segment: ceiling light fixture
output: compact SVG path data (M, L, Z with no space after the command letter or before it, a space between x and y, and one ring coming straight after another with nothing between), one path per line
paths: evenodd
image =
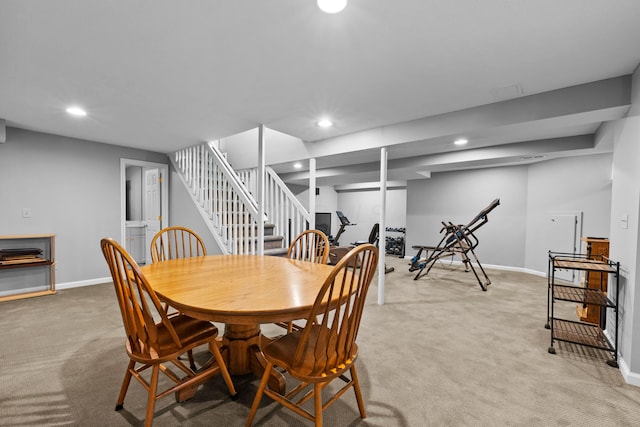
M333 14L337 13L341 11L345 8L347 4L347 0L317 0L317 4L320 9L324 12L329 14Z
M87 115L87 112L81 108L79 107L70 107L66 109L66 111L67 113L74 116L83 117Z
M298 162L297 162L293 164L293 167L296 169L300 169L302 168L302 164Z
M454 141L454 144L459 146L464 145L468 143L468 140L463 138L461 138Z
M327 119L322 119L317 122L318 127L327 128L333 126L333 122L331 120Z

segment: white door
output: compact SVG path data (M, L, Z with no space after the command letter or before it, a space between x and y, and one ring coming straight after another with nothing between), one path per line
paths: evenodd
M150 245L153 237L161 228L161 221L162 217L161 206L161 189L162 181L159 169L145 169L143 175L143 223L146 229L145 256L145 263L151 264Z
M578 222L579 218L577 214L557 214L550 216L551 225L550 232L549 250L553 251L575 255L577 252L577 242ZM572 282L575 280L575 270L555 270L555 278Z

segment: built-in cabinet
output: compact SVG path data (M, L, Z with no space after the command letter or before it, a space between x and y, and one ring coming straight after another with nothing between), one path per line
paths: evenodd
M17 299L51 294L55 294L55 234L30 234L28 235L10 235L0 236L0 302Z
M615 262L604 256L596 256L585 254L573 254L559 253L549 251L547 321L545 327L551 331L551 342L548 351L554 355L556 352L554 345L557 340L603 350L610 352L613 357L606 362L611 366L618 367L618 305L619 279L619 263ZM563 303L579 304L579 307L592 307L602 318L597 322L588 322L581 319L576 321L571 310L567 310L559 305ZM590 278L590 282L582 281L578 284L557 279L556 273L561 270L575 270ZM609 311L613 314L609 318L613 320L605 332L605 319ZM607 282L611 281L615 294L611 295Z

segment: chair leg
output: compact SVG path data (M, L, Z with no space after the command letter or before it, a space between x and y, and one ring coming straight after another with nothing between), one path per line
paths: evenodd
M193 355L193 351L191 350L190 349L187 353L188 358L191 370L195 372L197 368L196 367Z
M322 427L323 423L322 394L322 385L319 383L314 383L314 395L315 427Z
M131 360L130 359L127 369L120 391L115 409L117 411L123 409L123 404L132 376L131 372L135 367L135 361Z
M350 371L353 383L353 386L357 402L361 417L362 418L366 418L366 413L364 403L362 396L359 382L355 365L351 366Z
M233 401L236 400L238 396L226 365L218 347L215 342L210 346L209 346L220 369L220 371L227 386Z
M264 391L268 383L270 376L271 371L273 367L273 363L268 362L265 368L264 372L251 408L250 413L246 422L246 427L250 427L255 416L261 400Z
M159 374L160 368L159 364L154 364L152 369L152 373L151 380L149 385L148 394L149 392L148 401L145 422L145 427L151 427L153 422L153 418L156 398L157 388L158 383L159 379Z

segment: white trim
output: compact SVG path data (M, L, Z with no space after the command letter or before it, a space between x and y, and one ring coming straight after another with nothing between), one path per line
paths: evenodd
M108 277L93 279L71 282L56 284L56 290L76 288L81 287L99 284L108 283L112 282L112 278L110 276Z
M316 229L315 219L316 209L316 158L309 158L309 189L308 193L309 197L309 208L308 212L309 214L308 219L309 225L309 229L312 230Z
M379 184L380 204L381 205L379 223L378 246L379 259L378 260L378 305L383 305L385 293L384 289L385 285L386 265L386 210L387 176L387 166L388 156L386 146L380 149L380 180Z
M160 170L162 182L161 191L161 206L162 218L160 228L166 228L169 224L169 177L170 173L168 164L144 161L125 158L120 158L120 200L121 232L120 243L125 247L126 235L126 166L138 166L144 168L157 168Z
M631 385L640 387L640 374L636 373L630 372L629 366L625 362L619 355L618 357L619 369L626 383Z
M521 267L516 267L500 265L482 264L483 268L488 268L498 270L518 272L525 273L537 276L547 278L547 272L542 272ZM446 262L458 265L463 265L462 261L456 260L448 261ZM411 260L413 257L409 255L405 255L404 258L405 259Z

